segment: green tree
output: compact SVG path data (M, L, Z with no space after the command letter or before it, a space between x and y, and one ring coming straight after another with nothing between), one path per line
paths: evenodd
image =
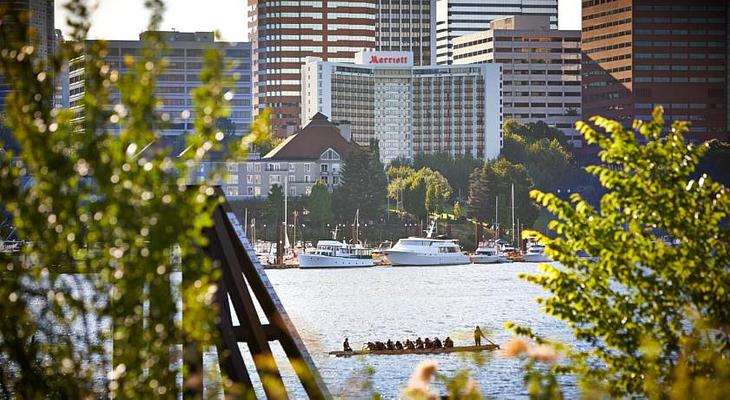
M513 134L522 137L529 142L536 141L544 138L550 140L556 139L563 147L568 148L572 147L568 142L568 138L559 129L552 127L541 121L530 123L521 123L520 121L513 119L508 119L503 125L503 133Z
M542 265L540 274L526 274L522 277L545 288L551 294L540 301L547 313L566 322L578 340L592 344L589 348L574 349L572 369L586 385L599 387L614 397L644 396L657 389L659 398L667 398L673 389L672 372L681 362L692 366L683 370L692 379L709 379L717 366L694 356L680 360L684 337L694 328L693 319L705 321L709 325L702 330L703 346L711 353L727 352L730 315L730 231L723 224L730 214L730 190L704 174L695 180L690 177L709 145L687 144L685 137L689 124L677 120L666 132L662 107L656 107L649 122L635 121L632 130L624 129L619 122L595 116L590 120L605 132L598 132L582 121L576 124L588 143L598 145L603 165L588 166L587 171L598 178L607 192L601 199L599 208L593 207L575 193L568 203L551 194L534 191L531 196L557 218L548 225L558 236L555 240L532 231L546 247L546 253L562 266ZM596 262L575 256L579 250L599 258Z
M391 167L387 170L390 180L388 187L388 196L396 201L396 210L415 220L427 220L429 212L442 211L445 201L451 196L451 187L445 177L439 173L428 168L423 168L416 170L410 167Z
M324 229L324 225L333 222L332 199L326 184L322 180L318 180L313 186L309 197L307 200L307 207L309 211L309 219L310 223L317 227Z
M204 349L216 344L215 293L218 277L209 259L200 250L207 244L201 230L212 225L211 212L221 201L213 187L204 183L188 189L188 171L222 146L215 122L230 115L229 88L235 85L221 52L213 48L205 52L199 87L193 91L194 133L184 138L188 150L174 158L163 150L147 146L160 139L158 129L168 117L160 113L154 93L157 80L165 70L165 42L155 34L146 35L141 54L124 60L124 71L105 62L106 47L103 41L85 42L89 26L85 1L68 1L72 29L71 40L60 46L58 54L49 54L49 61L38 55L28 28L13 14L0 15L0 72L14 90L6 97L7 124L20 146L16 153L0 153L0 203L11 214L19 238L28 242L19 256L0 251L0 317L0 384L6 395L21 398L140 398L177 397L180 367L173 363L175 346L184 343ZM74 122L79 115L69 109L52 109L53 80L62 65L72 59L84 67L83 120ZM251 143L269 133L268 122L264 128L242 139L228 154L240 158ZM157 31L163 10L161 2L148 1L152 14L148 30ZM184 278L173 292L170 271L179 271ZM110 134L111 123L121 126L119 134ZM222 177L222 171L215 172L213 182ZM173 295L176 291L181 298L181 308ZM21 183L31 178L33 183L22 188ZM176 322L176 315L183 315L182 323Z
M278 184L273 184L270 188L267 198L264 205L264 213L266 221L271 227L283 223L284 203L284 192L282 186Z
M484 222L494 220L495 212L495 199L498 199L499 214L497 222L504 226L511 226L511 196L512 186L514 184L515 216L523 225L532 226L539 214L538 210L531 201L529 197L529 192L534 186L533 182L524 166L512 163L505 159L501 158L495 161L488 161L471 175L471 182L468 202L471 215Z
M459 202L455 202L457 203L454 203L453 208L452 214L453 214L455 219L459 220L460 219L463 217L463 212L461 206Z
M536 124L522 124L515 120L510 120L505 123L503 138L503 148L499 157L506 158L509 162L525 165L538 190L553 190L562 186L572 186L578 182L582 173L575 165L570 149L560 131L555 132L548 125L537 129ZM561 137L557 137L558 133Z
M446 178L453 191L452 196L456 199L468 196L469 180L469 175L477 168L481 165L481 161L469 155L453 157L450 153L436 153L434 154L417 154L414 158L413 162L406 165L410 165L415 169L428 168L438 172Z
M383 172L377 169L382 168L376 146L369 148L363 148L355 146L349 153L345 159L340 174L340 185L335 189L333 200L337 218L342 221L350 221L354 217L356 210L360 209L360 218L364 221L377 221L382 216L386 200L384 189L386 185Z
M284 141L284 139L279 137L270 136L256 144L252 147L252 151L258 153L262 156L267 154L276 147Z

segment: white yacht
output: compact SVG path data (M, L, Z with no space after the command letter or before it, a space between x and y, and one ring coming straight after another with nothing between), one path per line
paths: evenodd
M308 268L336 268L359 267L373 267L372 250L359 245L355 246L346 244L336 240L319 240L316 249L310 252L302 253L298 254L299 267L303 269Z
M523 258L525 262L548 262L553 261L544 254L545 246L535 243L528 246Z
M500 263L509 261L504 253L502 253L493 245L485 244L481 244L476 250L474 255L471 256L471 262L475 264L483 264Z
M425 266L448 265L469 264L469 258L461 252L460 246L457 244L455 239L436 239L426 238L410 237L406 239L401 239L390 249L384 251L385 255L393 266Z

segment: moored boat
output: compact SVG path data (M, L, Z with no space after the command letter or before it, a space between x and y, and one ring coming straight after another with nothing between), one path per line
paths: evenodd
M315 250L307 253L299 253L298 258L300 268L336 268L359 267L373 267L373 263L372 250L358 245L358 246L349 245L336 240L320 240Z
M509 261L504 253L500 252L495 245L487 244L482 243L476 250L474 254L470 258L472 263L477 264L487 264L507 262Z
M469 258L461 252L461 249L455 239L436 239L426 238L410 237L406 239L401 239L390 249L384 251L385 255L393 266L429 266L469 264Z
M526 251L523 257L525 262L549 262L552 260L544 254L545 246L535 243L528 246Z
M433 266L469 264L469 258L461 250L456 239L442 238L432 238L434 232L436 227L436 221L434 220L428 230L427 238L413 237L409 237L405 239L401 239L391 248L384 251L385 256L393 266Z

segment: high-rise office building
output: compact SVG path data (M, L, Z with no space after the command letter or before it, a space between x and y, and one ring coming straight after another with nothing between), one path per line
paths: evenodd
M412 52L414 65L432 65L436 63L436 0L378 0L376 27L376 49L380 51L407 51Z
M356 51L375 48L375 28L378 0L344 0L339 1L319 0L248 0L248 34L253 51L254 93L254 108L256 112L266 107L273 107L273 132L278 136L288 136L296 131L300 122L300 69L306 56L313 56L332 61L350 60Z
M237 77L231 102L232 111L230 117L236 135L242 135L248 132L252 116L251 81L251 51L249 42L232 44L214 41L214 32L160 32L168 48L165 58L168 62L167 69L159 76L155 94L162 102L159 112L169 114L169 125L160 133L169 136L178 136L194 130L194 108L191 91L200 86L200 72L203 67L205 50L217 47L224 49L227 59L233 61L234 67L230 73ZM139 56L144 45L142 40L147 33L142 33L139 40L107 41L107 54L105 61L110 68L118 70L122 76L127 70L123 59L127 56ZM77 112L83 111L84 79L83 59L71 60L69 75L70 107ZM115 91L111 95L110 102L115 105L119 100L119 93Z
M353 142L366 146L375 138L378 142L382 162L386 164L397 158L412 159L415 154L445 153L454 156L470 155L477 158L492 159L499 155L501 147L501 111L500 66L495 64L447 66L413 66L412 54L408 52L358 52L354 63L328 62L310 56L302 70L302 123L318 113L328 116L334 122L346 121L350 124Z
M36 44L36 54L40 57L44 59L55 52L55 48L56 36L54 26L54 0L4 0L0 3L0 7L5 7L6 15L2 23L7 23L12 25L16 25L20 32L27 32L27 28L31 28L33 38L27 37L28 41L34 40ZM11 91L11 85L3 81L2 75L0 75L0 112L4 111L5 99L6 95Z
M568 136L573 137L577 134L574 128L574 124L581 114L581 64L580 43L581 31L550 29L551 23L549 17L520 15L492 21L490 30L462 36L453 40L453 64L498 63L502 65L503 97L503 115L505 119L513 118L525 122L544 122L563 131ZM581 144L576 140L575 145Z
M550 18L551 27L557 28L558 8L558 0L437 0L436 9L437 64L451 64L453 52L453 39L460 36L485 30L489 28L489 23L494 20L517 15L542 15Z
M689 140L703 140L713 138L728 139L727 98L728 0L695 1L691 0L584 0L582 11L583 115L584 119L597 114L620 120L625 126L629 126L634 118L649 119L653 105L663 105L667 120L679 119L691 121Z

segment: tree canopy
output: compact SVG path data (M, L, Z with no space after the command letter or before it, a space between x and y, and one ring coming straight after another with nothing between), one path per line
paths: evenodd
M387 180L382 164L379 158L378 142L374 142L367 148L356 146L351 150L345 159L340 174L340 185L334 190L333 201L337 216L346 220L354 218L356 210L360 209L360 218L365 221L378 221L383 214L385 209Z
M174 361L176 345L183 343L205 349L217 343L215 293L218 276L202 250L206 243L202 230L212 225L211 212L221 201L213 187L204 183L188 188L188 173L212 151L221 150L223 137L215 122L230 115L231 65L215 47L206 51L199 87L192 91L193 134L185 136L186 151L174 158L164 149L147 147L161 138L158 130L170 118L159 109L154 86L165 70L165 41L154 33L145 36L140 54L124 58L124 71L105 62L106 47L103 41L86 42L89 11L82 1L69 1L66 6L73 22L70 41L60 44L58 53L42 57L35 46L29 45L29 31L18 27L28 27L11 14L0 17L0 72L13 89L6 99L7 123L19 145L17 153L0 152L0 203L11 216L19 239L27 242L18 255L0 251L1 278L0 300L0 371L3 396L22 398L142 398L177 397L181 389L176 382L182 368ZM54 78L70 59L79 60L84 69L83 119L72 110L53 107ZM227 152L232 157L243 157L250 144L269 135L268 120L259 120L252 131ZM161 2L151 2L150 32L158 31L163 9ZM173 290L171 271L181 272L185 279ZM221 180L224 171L216 171L211 181ZM109 133L113 124L122 128L118 134ZM29 177L33 184L20 186ZM112 102L112 90L120 95Z
M307 200L307 205L309 222L315 226L321 228L326 224L333 222L334 218L332 208L332 202L331 195L324 181L318 180L313 186L309 197Z
M388 196L396 202L396 210L415 220L427 220L430 213L443 211L446 201L451 196L451 187L445 177L438 172L425 167L418 170L405 166L400 167L389 167L387 171L390 182L388 186Z
M468 202L471 215L483 222L495 221L495 208L498 207L498 223L503 227L511 227L511 197L512 185L514 185L515 213L515 218L520 220L521 225L532 226L538 216L538 211L529 197L529 192L534 186L533 182L524 166L512 163L504 158L493 161L487 161L478 169L473 172L470 178L470 186ZM495 205L495 200L499 202Z
M708 144L694 145L686 142L687 122L676 121L666 131L662 107L656 107L649 122L636 121L631 130L624 129L619 122L600 117L590 119L601 132L580 121L577 125L588 143L598 145L603 164L588 167L587 171L598 178L606 191L596 209L575 193L567 202L552 194L534 191L530 195L556 217L548 226L559 236L553 240L537 232L524 232L546 244L546 254L561 265L541 265L541 273L522 275L528 280L546 289L550 295L540 301L547 313L565 321L578 339L591 345L574 350L571 368L587 386L597 387L614 397L655 396L665 398L684 389L672 386L677 364L685 365L680 372L699 385L711 385L719 364L708 362L697 353L681 354L687 337L696 329L700 332L702 347L712 354L723 354L724 374L728 372L730 304L730 231L725 224L730 214L730 191L707 175L691 178L701 156L707 152ZM596 259L578 258L578 252L584 252Z
M503 135L503 147L500 157L505 158L513 163L524 165L535 184L535 187L541 190L552 190L564 186L572 186L578 181L582 172L575 166L570 147L561 132L542 123L523 124L514 120L508 120L505 124Z
M281 185L275 184L270 187L270 189L264 205L264 213L266 222L272 226L283 223L284 205L284 191Z

